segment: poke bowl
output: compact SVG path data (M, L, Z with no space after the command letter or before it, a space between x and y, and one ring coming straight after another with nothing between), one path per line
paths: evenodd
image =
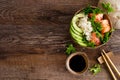
M104 13L100 8L91 6L87 6L89 7L86 7L76 12L71 21L70 28L70 34L74 42L78 44L78 45L83 47L92 48L92 49L100 47L104 45L109 41L112 34L113 28L111 25L111 24L108 14Z

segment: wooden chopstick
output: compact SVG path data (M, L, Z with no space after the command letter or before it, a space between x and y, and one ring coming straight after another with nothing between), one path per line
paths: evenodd
M103 58L103 59L105 62L112 76L114 80L118 80L117 79L111 68L108 63L103 53L101 51L101 54Z
M108 60L111 65L112 68L113 66L113 68L120 78L120 73L117 69L116 67L111 60L107 54L104 50L102 50L105 56Z

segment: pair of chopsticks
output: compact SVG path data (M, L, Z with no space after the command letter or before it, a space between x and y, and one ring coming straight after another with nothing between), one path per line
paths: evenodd
M115 74L113 73L112 68L113 68L113 70L115 71L117 75L119 76L120 79L120 72L117 70L116 66L113 63L107 54L104 50L102 50L101 55L102 55L104 61L105 62L114 80L117 80L117 78L116 77ZM111 68L111 67L113 67Z

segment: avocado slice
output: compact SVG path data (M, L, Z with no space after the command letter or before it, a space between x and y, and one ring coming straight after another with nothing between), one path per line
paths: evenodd
M71 24L74 28L75 30L81 33L82 33L82 30L78 27L76 23L77 21L80 17L84 17L85 16L84 13L80 13L76 15L75 15L72 20Z
M71 28L72 32L76 34L81 36L83 34L79 32L74 29L74 26L73 28L71 24L70 30Z
M85 47L86 46L88 45L86 44L80 39L75 36L71 35L77 44L78 43L80 45Z
M78 13L80 14L75 15L72 20L70 27L70 33L73 38L75 41L77 43L82 46L87 46L87 44L83 42L83 36L82 38L83 33L82 35L83 32L82 29L78 27L76 23L77 21L80 17L84 17L85 15L82 13Z
M76 42L80 45L86 47L88 45L83 42Z
M70 28L70 32L72 36L75 36L72 38L78 38L76 39L82 40L82 38L83 40L82 35L79 35L75 34Z

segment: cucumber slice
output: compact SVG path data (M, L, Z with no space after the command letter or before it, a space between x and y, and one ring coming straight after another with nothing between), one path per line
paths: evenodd
M77 21L80 17L84 17L85 15L82 13L78 13L80 14L75 15L72 20L71 24L75 29L77 31L81 33L82 33L82 30L78 27L76 23Z

